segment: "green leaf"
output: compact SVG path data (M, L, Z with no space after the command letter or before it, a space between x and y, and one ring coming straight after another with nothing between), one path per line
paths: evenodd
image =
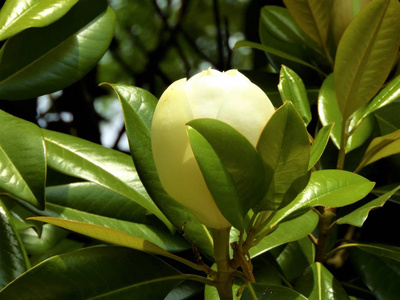
M335 125L331 134L331 138L333 142L338 149L341 147L342 129L343 124L342 120L342 116L337 102L335 90L334 89L333 74L330 74L323 82L318 99L318 110L321 122L325 126L334 121ZM358 125L359 116L363 113L363 109L359 109L351 120L352 127L357 126L352 133L347 141L345 152L347 153L363 144L368 139L372 132L374 121L371 116L366 118ZM350 132L350 127L345 130Z
M349 25L344 33L338 46L335 62L335 69L334 73L335 89L340 109L344 120L347 120L353 113L364 105L379 91L386 79L391 69L393 63L397 55L400 42L400 21L398 17L400 14L400 7L397 0L375 0L365 7L354 19Z
M373 139L367 149L360 163L355 172L357 172L367 165L381 159L395 154L400 153L400 129L393 133Z
M76 183L46 187L46 197L47 203L52 203L60 206L69 207L74 209L121 220L139 223L145 223L147 211L140 205L119 193L114 192L104 187L92 182L74 182Z
M362 117L359 119L362 120L369 115L375 111L394 102L396 100L400 98L400 75L398 75L398 76L389 82L372 100L367 106L363 112Z
M0 292L0 299L12 299L16 297L20 299L105 299L139 299L145 295L151 295L156 299L163 299L168 293L172 289L184 279L184 275L156 257L130 249L121 247L105 246L107 247L96 247L83 249L78 251L53 257L31 269Z
M303 0L284 0L285 5L297 23L303 30L312 39L316 42L323 47L326 47L329 29L330 17L330 8L329 1Z
M77 81L93 68L108 48L114 33L115 16L113 11L108 7L105 0L80 0L63 18L48 26L40 28L30 28L9 39L0 50L0 98L10 100L26 99L57 91Z
M18 233L15 229L12 223L10 214L0 198L0 239L1 243L0 252L0 290L10 282L27 270L30 266L28 258Z
M55 225L68 230L78 233L109 243L134 249L153 254L164 256L175 260L185 264L197 270L202 270L202 267L185 259L175 255L163 249L157 245L145 239L127 234L121 231L101 225L92 224L69 220L51 217L32 217L31 219L44 222Z
M304 300L308 299L296 291L287 287L279 285L268 284L268 283L261 284L257 283L251 283L252 289L253 287L255 294L256 292L257 298L255 299L264 300ZM254 299L249 292L243 294L242 300L252 300ZM248 291L248 289L245 290Z
M316 262L308 268L302 277L296 282L295 289L305 296L310 300L314 300L333 299L342 300L349 299L348 295L340 284L328 270L320 263Z
M373 209L377 208L382 207L385 203L394 193L400 189L400 186L397 187L375 199L358 208L350 213L341 218L337 220L337 224L348 224L359 227L362 227L368 216L369 212Z
M304 238L287 244L282 251L276 258L277 263L279 264L280 268L288 281L292 282L302 275L307 268L315 261L315 245L311 241L308 236Z
M154 111L158 101L152 94L142 89L126 85L112 84L104 84L112 87L120 100L122 106L127 135L129 142L131 152L139 177L152 199L163 213L167 216L170 221L179 230L183 229L186 238L188 239L210 257L214 256L213 255L212 239L209 230L195 218L191 212L168 195L162 186L155 167L151 148L151 127Z
M257 151L247 139L226 123L213 119L197 119L187 123L187 130L192 148L204 178L220 210L230 223L240 230L244 230L244 218L249 210L261 200L265 193L265 170L261 159Z
M62 173L84 179L98 184L126 197L140 205L155 215L172 229L172 225L156 206L147 193L138 177L130 156L114 150L103 147L85 140L64 134L47 130L43 130L48 156L48 166Z
M365 284L374 294L376 298L380 300L391 299L396 299L400 293L400 286L396 283L400 282L400 263L397 261L363 251L364 249L353 247L350 252L350 258L355 269Z
M255 257L276 247L284 244L290 242L296 241L301 239L305 237L314 230L318 223L319 219L317 213L310 211L296 218L286 222L281 223L274 231L262 239L260 243L250 249L251 257Z
M308 168L310 153L310 148L308 134L304 125L303 121L296 111L293 105L288 101L277 110L268 122L263 131L258 142L257 148L267 169L267 193L261 202L258 210L276 210L290 203L304 187L308 180Z
M361 176L348 171L338 170L320 170L312 173L309 181L305 189L286 207L278 211L267 226L273 226L286 219L292 214L296 215L316 206L335 207L342 207L354 203L363 198L372 190L374 183Z
M239 41L234 45L234 49L237 48L244 47L248 47L260 50L280 57L288 60L308 67L312 69L325 76L326 74L319 70L320 69L307 62L290 54L284 52L279 49L272 47L264 45L259 44L254 42L244 41Z
M302 80L295 72L286 66L282 66L280 72L280 81L278 86L283 102L291 101L306 125L307 126L311 120L311 116L310 105L308 99L306 90Z
M15 117L0 110L0 175L0 194L6 194L12 197L20 199L38 208L44 209L45 204L45 199L44 190L46 179L46 151L41 130L37 125Z
M314 166L318 161L322 155L324 151L332 131L335 125L335 123L330 123L320 129L311 147L310 159L308 168L309 170L314 167Z
M58 20L70 10L79 0L63 0L55 2L52 0L35 0L31 1L25 0L7 0L1 9L0 14L0 40L4 40L30 27L44 27Z
M49 217L62 219L68 221L96 225L103 227L107 227L132 236L145 239L170 252L176 252L188 249L189 245L180 235L172 235L166 228L158 226L160 224L152 225L136 223L101 216L94 213L89 213L66 207L48 203L46 210L42 212L42 214Z

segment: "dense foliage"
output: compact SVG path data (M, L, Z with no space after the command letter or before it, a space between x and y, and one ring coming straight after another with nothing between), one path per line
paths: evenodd
M400 6L397 0L348 1L283 1L280 6L266 5L257 11L255 1L247 5L241 1L222 1L222 9L232 14L224 19L218 1L120 1L92 0L35 1L7 0L0 11L0 99L0 164L0 299L81 299L96 298L119 299L219 299L218 294L230 299L396 299L400 293L400 241L396 232L399 224L400 152L400 59ZM189 210L170 197L163 188L157 174L151 149L151 127L158 96L175 79L191 75L209 66L222 70L236 67L264 90L276 108L256 145L250 145L242 135L225 123L208 119L197 119L188 123L190 143L209 189L220 211L233 227L226 231L213 230L200 223ZM93 109L93 98L102 95L106 107L111 97L120 101L125 125L130 154L99 145L99 135L82 139L85 126L97 126L98 116ZM27 107L35 111L34 98L49 94L56 106L37 118L17 118ZM75 103L76 120L66 122L58 115L61 126L52 126L51 110L68 111L67 101ZM247 33L247 40L243 40L246 26L259 19L258 37ZM92 93L87 83L95 81L96 74L104 83ZM75 126L80 106L85 113L80 118L93 125ZM221 255L226 257L226 269L222 272ZM255 49L252 67L248 48ZM247 21L242 17L247 7Z

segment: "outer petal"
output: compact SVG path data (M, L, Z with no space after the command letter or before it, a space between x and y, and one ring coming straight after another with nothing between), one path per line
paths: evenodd
M259 87L252 83L237 70L235 75L232 74L234 70L230 70L232 79L229 80L234 83L234 86L226 96L220 108L216 118L230 125L243 135L255 146L256 146L260 135L267 122L275 111L274 107L268 97Z
M153 119L152 128L152 147L155 163L162 185L170 196L191 210L194 215L205 225L214 228L220 228L229 227L230 223L224 218L215 203L207 187L190 146L189 140L185 128L185 124L192 119L192 111L189 105L186 94L186 79L181 79L172 84L164 93L161 97L156 109Z

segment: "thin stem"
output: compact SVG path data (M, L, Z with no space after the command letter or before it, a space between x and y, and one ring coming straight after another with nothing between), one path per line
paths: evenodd
M219 229L212 229L212 231L214 242L214 255L217 266L218 273L217 274L217 279L215 283L220 299L227 300L233 299L232 289L233 281L233 274L234 270L230 268L229 242L230 234L230 226L229 228Z
M323 207L322 210L320 217L319 226L319 230L318 241L316 249L316 261L319 262L324 263L326 259L326 245L328 240L329 232L331 225L332 220L335 214L335 208L329 207Z

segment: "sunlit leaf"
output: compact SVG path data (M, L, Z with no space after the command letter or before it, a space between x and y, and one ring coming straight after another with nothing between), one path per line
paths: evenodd
M280 72L280 81L278 86L283 102L287 101L291 101L306 125L308 125L311 120L311 115L310 106L307 95L306 89L303 82L299 76L292 70L286 66L282 66Z
M256 150L247 139L229 125L220 121L212 119L197 119L188 123L187 129L191 145L197 161L202 172L208 187L223 215L239 230L244 230L244 218L248 211L262 199L265 193L265 170L261 159Z
M400 189L400 186L397 186L397 187L390 191L371 201L360 207L348 214L338 220L337 221L338 224L349 224L354 226L361 227L366 220L370 211L373 209L377 208L382 207L385 203L394 193Z
M349 25L343 35L338 47L335 62L335 69L334 73L335 89L341 113L344 120L347 120L353 113L364 105L379 91L391 70L392 64L398 52L400 41L400 20L398 17L400 14L400 6L397 0L376 0L367 5L354 19Z
M125 122L126 130L131 152L140 179L152 199L175 227L180 231L183 229L186 238L188 239L210 257L213 256L212 238L207 228L196 219L191 212L168 195L162 186L155 167L151 149L151 125L154 112L158 100L150 93L142 89L126 85L112 84L104 84L112 87L116 93L121 103Z
M303 121L296 111L293 105L288 101L277 110L268 122L263 131L258 142L257 148L267 169L267 181L268 187L266 196L260 203L258 210L276 210L290 203L304 187L308 180L308 169L310 150L308 135L305 127Z
M333 128L336 125L333 123L329 123L329 124L320 129L311 147L310 159L308 169L310 170L318 161L322 155L324 151L330 136Z
M43 27L52 23L60 18L72 8L79 0L60 0L56 2L53 0L7 0L1 9L0 14L0 40L6 39L30 27Z
M26 99L57 91L73 83L83 77L88 71L92 69L107 50L114 33L115 15L111 8L107 7L107 0L81 0L64 16L56 22L48 26L40 28L30 28L7 40L0 51L0 98L10 100Z
M151 295L156 299L163 299L168 293L172 289L184 279L184 275L155 256L122 247L108 246L88 248L53 257L36 266L25 273L6 288L0 292L0 299L12 299L16 297L20 299L128 299L139 299L145 295Z
M44 190L46 179L46 151L41 130L37 125L15 117L0 110L0 194L6 194L12 197L20 199L38 208L44 208L45 202Z
M171 227L170 223L150 198L137 175L134 165L130 156L114 150L106 148L88 141L68 135L47 130L43 130L48 156L48 165L52 168L62 173L87 180L98 184L134 201L155 215L167 225Z

